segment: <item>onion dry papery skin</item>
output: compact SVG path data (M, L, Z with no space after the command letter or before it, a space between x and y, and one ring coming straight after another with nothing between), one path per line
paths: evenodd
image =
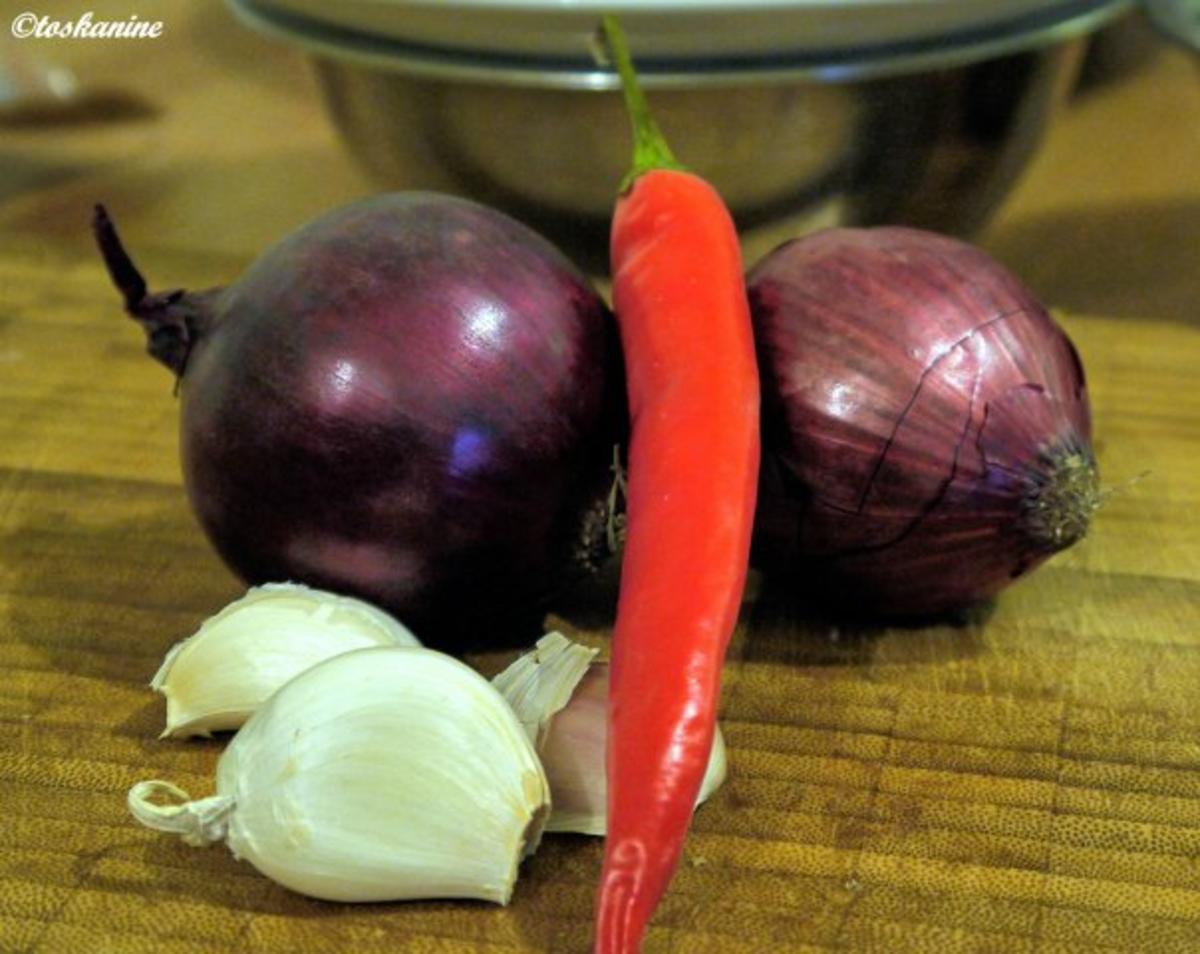
M289 579L367 600L384 608L439 648L524 640L540 620L540 606L571 565L585 511L605 494L621 391L615 333L608 310L582 274L548 241L502 213L469 201L430 192L375 196L325 214L270 248L231 286L206 292L149 294L101 208L96 223L98 241L128 310L147 330L151 352L179 375L182 466L189 501L220 556L248 584Z
M1098 478L1091 442L1091 419L1083 366L1071 341L1029 290L984 252L959 240L909 228L829 229L786 243L760 261L747 276L763 384L764 462L756 536L756 563L812 593L871 616L936 616L987 600L1016 578L1084 536L1098 501Z

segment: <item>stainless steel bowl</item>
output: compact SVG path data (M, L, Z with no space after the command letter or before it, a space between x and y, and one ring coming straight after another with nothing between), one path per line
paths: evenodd
M639 62L660 125L682 161L717 185L743 226L835 203L837 220L849 224L900 222L966 235L981 226L1023 169L1071 89L1087 36L1132 6L1127 0L1049 3L1002 24L874 46L749 57L656 57ZM311 20L261 0L236 0L234 10L252 26L303 46L311 53L330 113L353 152L385 188L449 188L499 205L576 244L601 241L616 187L629 161L629 133L614 74L589 60L442 49Z

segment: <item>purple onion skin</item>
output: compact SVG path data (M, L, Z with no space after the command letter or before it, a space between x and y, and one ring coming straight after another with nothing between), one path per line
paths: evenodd
M992 599L1004 586L1084 535L1098 496L1084 368L1069 338L1025 288L984 252L963 242L911 228L830 229L783 245L750 270L748 285L763 387L764 460L754 559L769 573L844 610L876 618L937 617Z
M424 192L382 195L338 209L299 229L262 255L233 285L193 297L180 380L182 461L187 495L204 530L224 561L247 583L291 579L370 600L397 615L428 645L457 649L526 641L577 547L582 514L605 490L614 437L617 349L610 313L579 271L545 239L507 216L466 200ZM149 331L153 318L132 309Z

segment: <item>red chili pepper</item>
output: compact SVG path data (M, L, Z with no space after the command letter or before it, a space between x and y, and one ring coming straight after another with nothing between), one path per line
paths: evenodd
M632 429L628 461L627 529L612 650L607 766L608 826L597 911L596 952L636 951L646 927L677 866L712 744L723 657L736 622L746 577L759 462L759 385L738 236L727 208L712 185L678 166L648 112L619 25L609 16L603 24L621 79L636 138L634 164L615 207L610 244L614 302L625 360Z

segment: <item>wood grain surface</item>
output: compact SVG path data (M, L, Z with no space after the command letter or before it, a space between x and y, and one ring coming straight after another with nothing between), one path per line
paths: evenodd
M983 241L1058 306L1090 374L1099 461L1111 494L1087 540L1007 591L990 615L963 626L869 629L830 625L765 592L748 603L727 666L721 714L731 762L728 782L697 815L681 869L648 937L647 951L1170 952L1200 951L1200 308L1200 75L1182 54L1162 53L1134 75L1075 104ZM202 286L230 278L264 244L317 211L369 189L332 136L301 64L287 52L236 31L216 5L176 4L165 41L121 63L101 44L43 46L100 88L128 92L116 119L0 130L0 952L587 951L601 850L593 838L552 836L526 865L509 908L464 902L346 905L306 900L275 885L219 847L199 850L136 826L124 808L127 789L141 778L164 778L206 795L222 743L159 741L164 705L146 685L166 650L243 589L208 548L185 503L177 467L176 406L168 373L149 360L88 247L87 210L97 197L112 203L155 284ZM561 608L548 621L601 646L606 638L604 615ZM496 653L473 661L492 670L507 658Z

